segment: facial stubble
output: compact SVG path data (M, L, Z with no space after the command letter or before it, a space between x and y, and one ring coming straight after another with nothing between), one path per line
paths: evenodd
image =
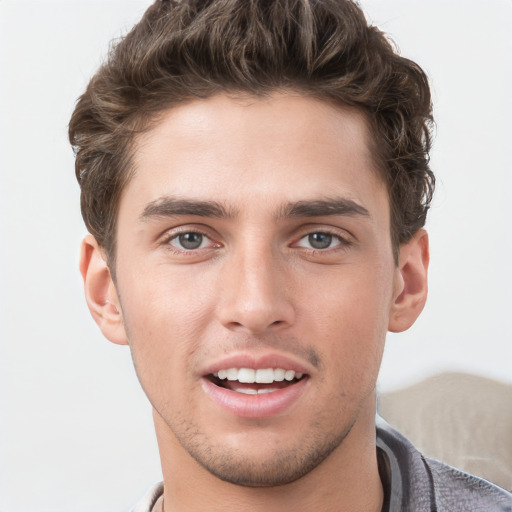
M265 460L258 461L239 450L214 441L192 420L187 419L168 402L159 407L151 398L144 385L144 380L140 372L132 349L132 358L139 381L156 412L170 430L182 449L203 468L220 480L243 487L260 488L276 487L292 483L302 478L323 463L343 442L349 434L359 415L360 409L347 424L347 418L352 417L341 405L346 397L343 392L333 394L326 403L339 403L337 421L328 415L328 411L316 412L308 427L302 430L303 434L293 445L286 448L274 448L270 456ZM315 367L319 369L324 367L315 349L311 347L304 347L295 339L280 339L277 344L286 346L306 359ZM244 428L269 428L268 423L255 420L255 424ZM125 316L123 320L129 341L132 337Z
M343 442L349 434L358 417L356 417L348 426L341 421L327 432L324 426L332 423L332 419L319 417L304 430L305 434L292 445L285 448L273 449L271 455L264 460L255 460L240 450L215 442L194 424L178 415L168 419L157 410L158 413L172 432L177 441L189 456L210 473L221 480L235 485L254 488L282 486L297 481L312 471L325 461Z

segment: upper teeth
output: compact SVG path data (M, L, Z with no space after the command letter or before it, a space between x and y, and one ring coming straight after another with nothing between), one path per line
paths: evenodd
M284 380L291 381L294 379L300 379L303 375L302 373L291 370L286 370L279 368L273 369L271 368L263 369L239 368L221 369L213 375L222 380L227 379L231 381L238 381L242 383L271 383L276 381L279 382Z

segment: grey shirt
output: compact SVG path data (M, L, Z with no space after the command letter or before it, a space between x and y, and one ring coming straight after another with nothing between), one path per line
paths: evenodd
M383 512L512 512L512 494L484 480L462 472L440 462L421 455L408 440L390 426L378 416L376 421L377 433L377 446L381 453L380 460L385 467L381 474L388 503L384 507Z
M376 422L379 471L383 485L385 496L382 512L512 512L512 494L482 479L469 475L437 461L422 456L408 440L390 426L382 418L377 417ZM159 483L152 487L142 501L131 512L150 512L158 498L163 492L163 484Z

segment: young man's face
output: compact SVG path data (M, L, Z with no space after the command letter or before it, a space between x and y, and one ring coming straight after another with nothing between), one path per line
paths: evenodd
M266 99L233 99L220 95L207 100L197 100L168 111L153 129L135 141L134 161L135 174L123 192L119 208L116 263L118 306L139 379L155 410L158 436L189 454L212 473L228 481L248 485L276 485L297 479L341 448L343 439L363 421L373 421L375 384L388 328L403 287L402 275L392 256L388 194L372 163L364 118L355 110L336 108L320 101L295 95L276 95Z

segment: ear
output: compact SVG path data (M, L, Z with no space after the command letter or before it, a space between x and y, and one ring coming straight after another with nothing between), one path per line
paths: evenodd
M84 280L85 296L91 314L106 338L116 344L127 345L128 341L124 327L120 304L115 286L113 281L102 250L93 236L89 235L82 240L80 259L80 271Z
M429 251L428 234L424 229L420 229L409 242L400 246L399 259L399 264L396 272L393 303L391 308L388 329L392 332L402 332L412 326L423 309L427 299L428 285L427 277L429 260Z

